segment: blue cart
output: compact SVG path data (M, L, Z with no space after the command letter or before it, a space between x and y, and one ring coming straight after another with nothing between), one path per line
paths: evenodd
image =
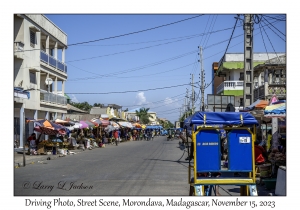
M255 171L255 165L254 144L256 137L256 127L258 124L257 120L249 113L241 112L198 112L193 115L184 121L184 128L188 137L189 132L192 140L191 150L187 152L194 157L189 161L188 178L190 186L190 195L211 195L214 190L216 195L216 188L219 185L236 185L240 186L240 195L257 195ZM224 131L227 139L228 157L225 161L221 159L221 147Z

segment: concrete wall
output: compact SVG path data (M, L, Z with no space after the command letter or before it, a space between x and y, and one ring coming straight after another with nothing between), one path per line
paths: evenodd
M65 32L64 32L51 21L45 16L43 15L33 14L35 15L26 14L25 16L32 20L34 22L45 31L52 35L53 37L62 43L67 46L67 36Z
M278 57L287 54L285 53L254 53L253 56L253 60L256 61L265 61L274 58L278 56ZM242 53L227 53L225 56L224 62L237 61L244 61L244 54Z

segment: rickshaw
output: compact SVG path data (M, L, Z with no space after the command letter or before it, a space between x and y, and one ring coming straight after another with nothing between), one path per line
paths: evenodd
M256 137L256 127L258 124L257 120L249 113L245 112L196 112L195 114L184 120L183 127L186 134L186 139L191 138L191 146L189 150L188 141L184 141L187 145L189 157L192 156L189 160L188 175L188 182L190 186L190 190L189 195L204 196L211 196L213 190L216 196L218 185L235 185L240 186L240 195L249 195L253 196L257 194L255 171L255 165L254 144ZM224 130L228 144L228 161L222 160L221 155L221 141L224 136Z
M175 136L175 129L174 128L170 128L168 129L167 130L167 141L171 140L171 142L174 138Z

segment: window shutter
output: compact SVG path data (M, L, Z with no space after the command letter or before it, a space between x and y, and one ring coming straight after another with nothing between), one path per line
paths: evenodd
M36 43L36 36L35 32L31 31L30 32L30 41L31 45L35 45Z

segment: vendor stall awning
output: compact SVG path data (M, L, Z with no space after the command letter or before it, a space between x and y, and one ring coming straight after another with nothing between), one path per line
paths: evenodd
M286 117L286 103L279 103L281 104L277 104L271 105L266 107L264 111L265 117Z
M101 125L104 127L109 125L110 124L109 120L107 120L101 119Z
M122 121L118 122L119 125L123 127L132 128L133 127L131 123L127 122L120 122Z

